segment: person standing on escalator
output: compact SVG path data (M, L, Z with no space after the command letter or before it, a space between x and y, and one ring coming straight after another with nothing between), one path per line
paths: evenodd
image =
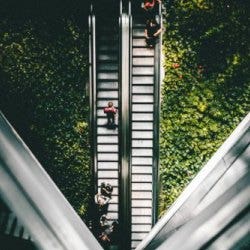
M147 45L151 48L153 48L155 46L157 38L158 38L162 30L160 26L156 21L155 19L151 19L147 21L145 31L145 36Z
M116 125L115 124L115 116L117 112L117 109L114 107L113 102L109 101L111 102L108 102L108 106L104 108L104 113L108 114L107 115L107 127L110 129L115 129Z

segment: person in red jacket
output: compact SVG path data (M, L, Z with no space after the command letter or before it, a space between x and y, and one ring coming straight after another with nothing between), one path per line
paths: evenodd
M142 3L142 8L144 9L145 13L145 18L146 20L152 18L154 18L157 13L159 8L158 7L161 2L160 0L144 0Z
M146 11L151 10L155 7L156 2L161 3L161 0L144 0L143 3L143 7Z
M105 107L104 109L104 113L108 114L107 115L108 124L107 122L108 129L109 128L115 128L115 114L117 113L117 109L114 107L113 102L108 102L108 107Z

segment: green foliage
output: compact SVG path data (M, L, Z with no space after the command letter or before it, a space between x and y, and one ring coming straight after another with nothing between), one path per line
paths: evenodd
M7 17L0 20L0 71L1 75L0 94L0 108L17 130L69 201L81 216L85 215L89 201L91 172L90 167L90 159L88 135L88 101L85 96L85 85L88 74L88 46L87 48L88 38L86 31L77 22L75 18L65 18L47 19L39 17L22 19L12 19Z
M182 191L187 184L210 158L248 112L250 101L249 66L248 68L249 56L248 38L249 27L247 13L250 5L243 1L222 1L208 0L174 1L165 1L166 8L164 44L165 64L165 76L162 88L160 151L161 179L162 188L160 198L160 210L161 214L169 207Z

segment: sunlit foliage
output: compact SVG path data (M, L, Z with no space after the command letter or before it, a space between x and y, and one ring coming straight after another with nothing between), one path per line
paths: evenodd
M88 36L86 26L86 14L80 22L71 12L68 16L63 13L57 13L55 8L55 15L43 16L36 13L37 9L24 8L29 11L21 14L11 13L1 17L0 24L0 71L1 75L0 90L0 108L20 134L35 155L69 201L81 216L85 215L87 210L90 196L90 183L91 179L90 158L88 134L88 100L85 89L88 75Z
M160 149L161 179L162 191L161 189L160 213L164 212L173 202L183 190L187 184L210 158L238 124L249 111L250 105L249 62L249 47L248 43L249 31L248 15L249 11L249 4L245 1L222 0L218 1L214 0L170 1L164 3L166 9L165 18L164 50L165 62L165 76L162 88L161 121Z

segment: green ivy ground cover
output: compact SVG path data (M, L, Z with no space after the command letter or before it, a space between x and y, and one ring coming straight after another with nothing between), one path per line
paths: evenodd
M227 0L202 0L178 1L163 1L166 9L164 41L165 71L165 76L162 88L161 121L160 128L160 171L161 179L160 214L167 210L190 181L211 157L249 111L250 105L249 62L249 48L248 44L249 30L249 4L245 1Z
M0 35L0 108L10 121L66 197L80 216L85 215L89 201L91 172L90 167L90 159L88 135L88 101L85 95L85 85L88 75L88 49L87 18L78 13L79 9L75 8L76 12L72 12L74 6L72 4L54 6L37 1L33 4L41 4L40 6L32 5L13 6L19 3L13 0L10 4L1 2ZM12 7L15 11L7 10ZM2 13L5 8L6 13ZM28 2L24 0L23 4Z

